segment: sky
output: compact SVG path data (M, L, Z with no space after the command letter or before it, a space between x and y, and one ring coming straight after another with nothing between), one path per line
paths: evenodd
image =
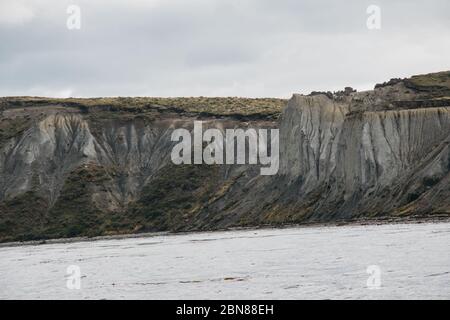
M350 86L360 90L372 89L376 84L393 78L446 70L450 70L450 0L385 0L381 1L343 0L122 0L0 0L0 96L25 95L59 97L140 96L231 96L288 98L294 93L308 93L312 91L334 91ZM375 16L378 28L368 28L368 18L373 24L374 12L367 8L374 5L379 9L379 15ZM79 20L70 9L73 4L79 8ZM80 21L79 28L74 27L73 21Z

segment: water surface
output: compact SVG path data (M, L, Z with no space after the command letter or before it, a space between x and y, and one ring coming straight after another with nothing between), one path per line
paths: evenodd
M0 299L248 299L450 299L450 223L421 224L409 224L271 229L166 235L144 238L135 238L0 248ZM67 268L72 265L79 266L81 273L81 286L80 290L67 288ZM381 272L379 288L368 288L368 266L377 266Z

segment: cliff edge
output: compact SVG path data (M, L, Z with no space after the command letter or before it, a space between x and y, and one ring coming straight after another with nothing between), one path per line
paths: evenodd
M372 91L356 92L350 88L339 92L314 92L309 95L294 95L288 102L281 99L206 98L133 98L55 99L31 97L9 97L0 99L0 241L6 241L158 231L208 230L244 226L275 225L293 223L352 221L356 219L409 219L417 217L450 217L450 71L403 78L376 85ZM171 163L170 153L174 143L170 140L172 130L183 127L191 131L193 120L202 120L208 126L224 130L228 128L280 128L280 169L276 176L260 176L257 165L175 165Z

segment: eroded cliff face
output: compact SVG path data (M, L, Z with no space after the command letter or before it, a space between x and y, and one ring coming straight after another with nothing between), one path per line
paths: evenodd
M202 121L204 128L216 128L223 130L237 128L273 128L278 124L269 117L257 120L238 119L234 116L188 115L170 112L147 115L122 115L109 117L110 111L104 113L88 112L52 105L38 107L10 108L3 113L5 127L21 119L28 119L23 130L0 145L0 232L5 240L108 234L162 230L180 230L200 228L207 222L218 221L218 216L211 216L208 207L226 194L238 178L245 182L259 174L258 166L232 165L174 165L169 156L175 143L170 140L174 128L184 128L192 132L195 119Z
M314 221L328 221L336 219L363 217L433 214L450 214L447 197L437 201L437 195L447 194L449 173L450 107L437 107L395 110L368 111L353 113L349 111L348 105L337 103L323 95L311 97L295 96L290 102L284 114L290 119L281 125L283 146L282 171L290 184L297 184L298 195L288 194L284 204L295 217L300 212L304 212L302 219Z
M236 101L224 108L214 108L215 112L206 112L208 108L150 105L130 106L128 100L116 101L117 105L86 106L78 101L68 101L6 99L3 103L2 118L0 122L0 241L86 235L99 235L162 230L205 230L241 226L275 225L289 223L346 221L357 219L450 216L450 71L405 79L394 79L367 92L316 93L309 95L294 95L287 104L278 120L277 111L267 105L267 101L248 101L258 112L239 112ZM280 128L280 169L276 176L261 176L258 165L173 165L169 157L174 143L170 138L174 129L183 127L192 130L193 120L203 120L206 126L224 130L230 128Z

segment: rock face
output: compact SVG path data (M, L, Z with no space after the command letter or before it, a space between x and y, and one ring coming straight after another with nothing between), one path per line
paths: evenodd
M305 218L323 220L339 218L369 217L379 215L425 214L434 213L450 213L447 197L436 201L439 194L445 194L449 188L446 182L449 177L450 107L423 108L407 110L367 111L360 113L350 113L347 105L336 103L324 96L318 97L293 97L284 113L290 120L282 125L284 153L282 171L291 183L299 182L300 194L297 199L291 198L295 203L294 208L303 208L302 203L311 203L312 207ZM320 200L313 200L320 195Z
M376 86L375 90L358 93L350 89L332 94L316 92L310 95L293 95L278 120L260 100L261 111L255 114L232 112L199 112L176 107L166 108L152 105L121 109L113 106L21 98L3 98L0 128L0 241L168 230L205 230L241 226L312 222L332 222L358 219L450 216L450 71L395 80ZM192 130L193 121L201 119L209 128L280 128L280 169L276 176L261 176L257 165L173 165L169 157L174 143L169 139L173 129L182 127ZM131 101L119 101L120 105L129 105Z

